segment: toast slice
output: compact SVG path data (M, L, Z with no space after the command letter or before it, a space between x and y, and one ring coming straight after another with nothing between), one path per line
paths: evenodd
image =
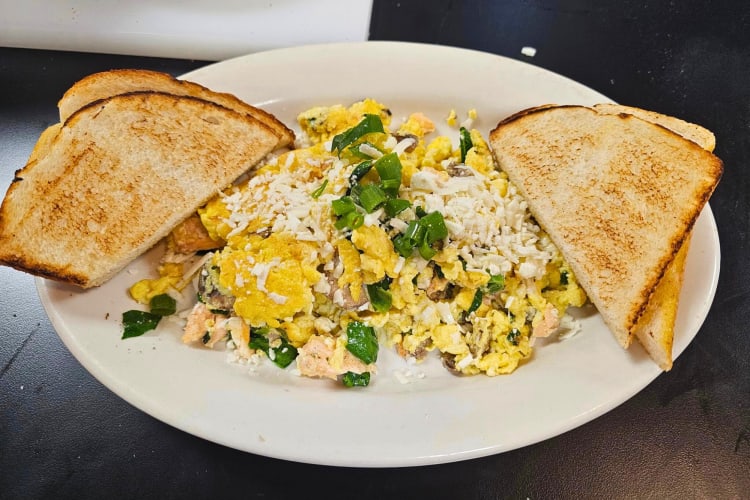
M639 118L632 113L576 106L544 106L520 112L502 121L490 134L490 140L497 162L526 198L532 213L561 251L618 342L624 347L629 347L638 322L667 269L687 238L694 223L718 182L723 168L721 161L705 149L660 124Z
M634 331L636 337L651 357L663 371L669 371L673 363L672 351L674 330L682 285L686 258L688 253L690 235L688 235L680 250L666 270L649 301L645 312L639 319ZM663 126L694 142L708 151L715 149L715 137L713 133L702 127L677 118L638 108L608 103L594 106L597 111L612 114L626 113Z
M272 115L239 99L232 94L215 92L194 82L177 79L166 73L139 69L120 69L96 73L85 77L74 84L63 96L58 103L61 124L78 109L92 102L119 94L142 91L154 91L183 96L191 96L214 102L228 108L253 117L272 129L279 138L276 148L292 145L295 137L293 132Z
M17 172L0 208L0 263L34 274L87 288L101 284L166 235L172 228L274 149L278 143L278 136L264 124L252 117L204 99L148 91L122 94L91 103L72 114L58 130L43 135L28 164Z
M634 335L645 349L654 362L664 371L668 371L672 368L673 360L672 350L674 337L674 327L676 320L679 303L679 298L682 287L686 259L689 249L689 242L691 235L689 234L673 260L667 268L649 300L644 312L634 327Z

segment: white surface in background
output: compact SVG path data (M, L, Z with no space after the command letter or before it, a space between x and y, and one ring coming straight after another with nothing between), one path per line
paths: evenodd
M151 1L101 0L0 0L0 46L34 48L210 60L220 60L244 54L275 48L324 42L363 41L368 38L372 0L210 0L157 0Z

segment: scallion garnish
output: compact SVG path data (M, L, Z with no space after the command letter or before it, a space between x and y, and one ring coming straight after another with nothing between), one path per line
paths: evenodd
M151 298L149 305L151 313L160 316L168 316L176 312L176 300L167 294L160 294Z
M440 212L435 211L426 215L420 219L420 223L425 227L425 241L430 245L439 240L448 237L448 231L443 217Z
M490 279L486 285L487 292L491 294L496 293L504 288L504 275L499 274L497 275L490 275Z
M125 339L140 336L147 332L156 328L162 316L144 311L134 310L130 310L123 313L122 318L124 329L121 339Z
M374 166L380 175L382 188L392 197L397 197L401 182L402 170L402 166L397 154L392 152L379 158L374 164Z
M344 196L340 198L332 201L332 209L335 215L340 216L344 215L351 212L356 211L356 206L354 202L350 196Z
M124 329L121 339L125 339L140 336L147 332L156 328L160 320L164 316L168 316L176 312L176 300L167 294L160 294L151 298L149 303L150 311L129 310L123 313L122 317L122 321Z
M419 219L410 221L405 231L393 240L394 248L400 255L406 258L410 256L416 247L422 257L427 260L431 259L438 251L432 246L438 241L445 238L449 235L443 216L439 212L435 211L425 215Z
M342 382L344 386L349 387L365 387L369 385L370 377L370 372L357 373L349 371L345 373L342 377Z
M346 349L366 364L374 363L377 359L378 351L378 343L374 328L358 321L352 321L347 326L347 342Z
M268 337L270 329L266 328L251 328L250 335L250 339L248 345L251 349L262 350L278 367L285 368L295 360L298 354L297 349L292 345L288 341L283 335L279 337L279 345L276 347L271 347Z
M356 165L349 177L349 181L350 187L357 185L362 178L370 171L373 165L373 160L367 160Z
M478 309L482 303L483 297L483 293L481 289L477 289L471 304L468 310L466 311L467 315L470 314Z
M506 338L510 343L514 345L518 345L521 332L516 328L512 328L508 334L507 334Z
M345 148L357 140L368 134L377 132L384 133L382 122L378 115L370 114L365 114L362 120L355 126L334 137L331 144L331 151L336 152L340 155Z
M328 179L325 179L321 186L316 189L311 193L311 198L315 199L319 198L323 193L328 184Z
M386 312L390 310L392 303L392 294L387 289L388 281L365 285L367 290L371 305L376 312Z
M371 213L385 203L387 199L385 192L377 185L373 184L369 184L363 187L358 191L359 204L364 208L367 213Z
M364 222L364 216L355 209L355 210L347 213L343 215L334 223L334 227L339 230L346 229L353 230L358 228L362 226Z
M411 206L411 202L405 199L391 198L386 201L384 205L384 209L386 214L390 217L394 217Z
M468 152L473 146L473 144L470 133L465 127L460 127L459 131L460 151L460 159L461 163L464 163Z

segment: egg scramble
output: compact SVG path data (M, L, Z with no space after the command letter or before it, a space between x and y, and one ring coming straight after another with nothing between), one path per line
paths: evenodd
M349 106L314 107L297 116L303 134L297 148L267 160L250 178L229 188L202 207L190 224L206 245L197 249L216 249L202 258L198 272L198 302L188 315L182 341L210 347L225 342L239 358L266 356L283 368L293 363L299 375L334 379L349 385L366 385L376 372L378 345L395 348L402 357L421 360L437 351L447 369L457 374L508 374L531 356L534 337L545 337L572 323L566 308L583 305L587 298L558 250L535 222L517 190L496 167L486 141L477 130L457 129L455 111L445 121L458 132L455 137L434 136L434 122L418 112L394 125L390 109L370 98ZM145 304L155 296L184 285L197 270L188 270L175 256L175 241L185 241L177 229L172 235L171 256L161 264L159 279L137 282L130 290L132 297Z

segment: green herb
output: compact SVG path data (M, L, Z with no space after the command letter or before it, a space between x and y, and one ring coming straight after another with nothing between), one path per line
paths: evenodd
M273 350L273 362L281 368L285 368L295 360L298 354L298 350L284 339L282 339L282 345L277 348L269 349L269 357L271 357L270 351Z
M519 340L521 333L517 328L512 328L506 337L508 341L512 344L517 346L519 344Z
M411 206L411 202L405 199L391 198L386 201L384 205L384 210L386 214L390 217L394 217Z
M252 328L250 334L250 340L248 344L250 348L263 351L278 367L285 368L295 360L298 354L298 350L285 339L282 335L279 339L281 344L277 347L271 347L267 336L270 331L268 328Z
M359 203L365 210L367 213L371 213L385 203L387 199L385 192L377 185L373 184L369 184L362 187L357 194Z
M124 327L124 331L121 339L125 339L140 336L147 332L156 328L162 316L144 311L134 310L130 310L123 313L122 318L122 322Z
M332 209L335 215L341 216L356 210L356 206L353 200L350 196L344 196L340 198L332 201Z
M370 171L373 165L373 160L368 160L358 164L353 170L349 177L349 181L350 187L357 185L362 178Z
M439 240L446 238L448 235L448 231L443 216L440 212L435 211L426 215L420 219L420 223L425 227L425 241L430 245Z
M151 298L150 303L150 312L155 315L160 316L168 316L176 312L176 300L167 294L160 294Z
M204 345L209 343L207 342L209 342L211 338L209 333L210 332L206 331L202 338L202 342Z
M346 349L366 364L374 363L377 359L378 351L378 343L374 328L358 321L352 321L347 326L347 342Z
M349 387L365 387L369 385L370 379L370 372L364 372L359 374L352 372L346 372L342 377L342 382L344 386Z
M355 211L344 214L339 220L334 223L335 228L340 230L345 229L353 230L358 228L362 226L364 222L364 216L355 210Z
M438 252L431 247L425 239L418 246L419 255L426 260L430 260Z
M315 199L319 198L323 193L328 184L328 179L325 179L321 186L316 189L311 193L311 198Z
M465 127L460 127L459 131L460 147L460 162L464 163L467 154L469 150L473 147L473 143L471 138L470 133Z
M492 294L496 293L500 291L504 288L504 275L499 274L497 275L490 275L490 279L486 285L486 289L488 293Z
M560 284L563 285L568 285L569 283L568 276L568 272L563 270L563 271L560 272Z
M332 141L331 148L332 152L337 151L340 156L345 148L357 140L368 134L377 132L384 133L382 122L378 115L370 114L365 114L364 117L358 124L342 133L335 136Z
M448 231L443 216L438 211L423 215L420 219L410 221L405 231L393 240L394 248L400 255L406 258L412 254L414 248L417 248L421 256L427 260L431 259L437 252L433 246L434 243L448 236Z
M467 311L466 310L467 315L470 314L478 309L482 303L483 297L483 293L481 289L477 289L471 304Z
M401 235L396 236L392 241L395 251L404 258L408 258L412 254L414 246L412 242L403 234L399 234Z
M392 152L383 156L376 161L374 165L381 179L381 185L384 191L394 198L398 196L398 191L401 184L402 170L402 166L397 154Z
M390 310L392 303L392 295L384 286L381 281L380 283L366 285L367 291L371 304L376 312L386 312Z
M167 294L160 294L151 298L149 305L150 311L129 310L123 313L122 317L122 321L124 329L121 339L124 339L141 336L148 331L155 329L160 321L161 317L171 315L176 312L176 300Z

